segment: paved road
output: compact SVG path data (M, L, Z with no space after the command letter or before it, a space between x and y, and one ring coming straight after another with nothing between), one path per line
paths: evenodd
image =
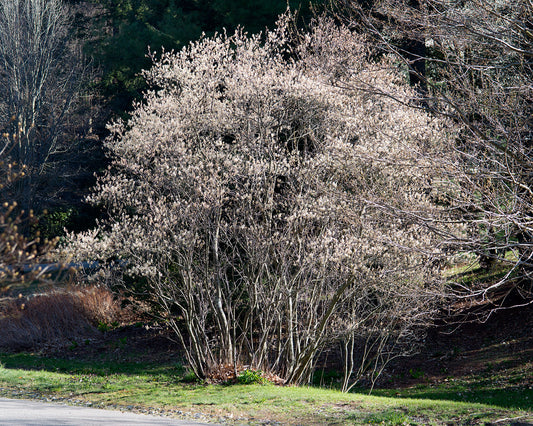
M25 400L16 400L0 398L0 426L53 426L76 425L109 425L156 426L160 425L171 426L195 426L203 424L179 420L114 411L47 403Z

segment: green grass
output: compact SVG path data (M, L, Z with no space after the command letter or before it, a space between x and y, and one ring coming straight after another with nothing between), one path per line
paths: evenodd
M461 379L450 379L446 382L427 386L420 385L399 391L388 389L379 389L374 392L374 395L385 396L394 396L404 398L411 398L435 400L443 400L470 403L481 403L511 409L515 409L529 411L533 411L533 388L525 389L520 386L511 386L507 383L499 388L497 383L491 379L483 379L472 381L467 378Z
M443 271L443 276L450 280L459 282L463 285L470 286L481 283L493 282L502 278L511 270L513 263L518 260L512 250L505 253L504 260L499 260L495 262L489 270L481 268L477 256L472 253L463 253L460 259L456 263L449 266Z
M457 396L460 387L410 389L405 391L379 391L381 396L371 396L361 393L343 394L337 391L313 387L279 387L269 384L206 385L186 382L191 373L179 363L168 365L108 362L85 362L45 358L30 354L0 354L0 396L58 399L73 403L90 403L94 406L117 408L134 407L142 411L204 413L213 421L235 421L239 423L260 423L265 420L276 421L287 424L482 424L505 418L533 419L531 408L531 392L526 392L516 404L502 397L493 399L489 396L503 394L509 389L495 390L485 389L481 384L479 389L472 388L472 397L462 386L460 394L468 395L466 399ZM511 399L519 394L512 394Z

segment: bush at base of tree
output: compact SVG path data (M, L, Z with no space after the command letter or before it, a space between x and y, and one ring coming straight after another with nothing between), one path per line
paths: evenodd
M324 346L340 339L346 342L346 388L370 369L376 376L391 357L411 352L444 291L428 260L437 253L434 237L398 211L433 211L432 180L438 179L435 159L447 149L445 123L364 91L365 84L378 82L407 103L414 93L400 83L398 76L368 62L360 38L324 19L315 24L309 33L299 36L289 33L290 16L283 16L274 30L257 37L239 33L202 39L178 53L165 53L144 76L152 87L127 123L113 123L107 145L114 158L110 170L99 181L92 200L107 205L111 219L96 230L73 237L67 250L82 258L125 259L129 273L146 279L146 289L182 342L194 373L205 378L220 365L249 365L251 369L274 372L291 383L308 382L317 355ZM333 83L356 82L361 89L347 91Z

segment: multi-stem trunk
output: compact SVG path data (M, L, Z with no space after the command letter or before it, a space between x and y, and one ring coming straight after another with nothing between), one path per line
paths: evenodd
M214 301L215 313L218 322L221 335L221 360L223 363L234 364L234 350L232 340L232 335L229 322L225 310L222 283L219 247L220 233L220 224L218 220L213 238L213 250L215 273L215 299Z

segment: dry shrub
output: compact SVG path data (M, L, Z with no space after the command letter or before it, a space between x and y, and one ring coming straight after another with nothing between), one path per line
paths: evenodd
M207 376L206 382L213 384L221 384L235 382L240 382L240 376L250 371L253 377L253 381L247 383L255 383L258 379L260 383L269 382L280 386L286 384L286 381L279 376L271 372L266 372L254 370L250 370L250 366L245 366L241 364L234 365L232 364L221 364L211 369Z
M26 297L6 299L0 305L0 347L17 350L35 348L50 345L63 344L73 340L94 336L97 332L95 325L101 322L110 322L116 320L120 311L119 305L109 290L101 287L94 286L73 290L54 290L47 293Z
M221 364L211 369L206 378L206 382L214 384L226 383L236 381L237 377L245 368L241 365L236 366L231 364Z
M74 295L77 299L80 308L83 314L91 323L96 324L101 322L108 323L118 321L121 314L120 304L113 293L108 288L99 286L91 286L79 290L74 293Z

